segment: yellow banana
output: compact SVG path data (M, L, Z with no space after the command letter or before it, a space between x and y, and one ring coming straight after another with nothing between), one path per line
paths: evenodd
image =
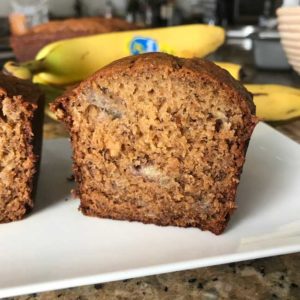
M244 84L244 85L251 93L256 94L263 94L265 93L270 94L277 93L294 94L300 96L300 89L288 86L281 85L275 84Z
M6 62L3 69L3 73L8 75L12 75L18 78L28 80L32 79L32 75L33 76L30 70L25 66L18 65L18 64L12 61L7 61L9 62Z
M240 79L240 75L242 67L241 65L233 63L225 62L213 62L216 64L220 67L228 71L234 78L238 80Z
M36 72L34 78L34 82L45 83L56 85L64 85L80 81L84 79L105 65L119 58L133 54L158 51L165 52L182 57L202 57L216 50L219 46L223 44L225 35L224 30L220 27L201 24L195 24L193 25L187 25L163 28L103 34L77 38L60 41L47 45L37 54L36 59L40 65L40 72Z
M266 121L283 121L295 118L300 117L300 89L280 85L264 84L266 85L250 84L246 84L245 86L254 96L254 102L256 106L256 112L257 116Z

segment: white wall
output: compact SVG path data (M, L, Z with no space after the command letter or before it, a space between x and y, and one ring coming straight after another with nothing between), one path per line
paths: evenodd
M49 4L49 8L50 12L57 16L70 16L74 15L74 0L48 0ZM85 12L89 15L99 15L103 14L105 4L105 0L81 0L84 4L85 8ZM113 4L117 14L124 15L126 8L127 0L111 0ZM201 1L202 0L177 0L177 5L182 9L185 14L190 14L190 4ZM10 0L0 0L0 16L7 16L10 11Z
M74 0L48 0L49 6L49 11L52 13L56 16L67 16L74 15L75 11L74 10Z
M58 16L63 16L70 15L74 14L74 8L73 10L74 0L48 0L49 4L49 10ZM10 5L11 0L0 0L0 16L7 16L11 10Z
M0 16L5 16L9 13L10 9L10 5L9 2L11 1L7 0L0 0Z
M75 11L74 10L74 6L75 0L48 0L50 12L57 16L70 16L74 15ZM99 15L103 14L104 9L105 5L105 0L81 0L84 5L85 11L88 15ZM116 10L117 14L124 14L127 4L127 0L111 0ZM7 16L10 11L10 4L11 0L0 0L0 17Z

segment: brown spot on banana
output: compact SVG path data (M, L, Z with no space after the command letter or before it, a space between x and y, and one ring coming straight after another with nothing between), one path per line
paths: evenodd
M291 109L286 112L287 114L291 114L297 111L297 110L298 109L295 108Z
M253 96L264 96L268 95L268 93L252 93Z

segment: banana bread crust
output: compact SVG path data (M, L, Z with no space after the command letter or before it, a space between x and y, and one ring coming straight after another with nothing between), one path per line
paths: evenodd
M94 216L162 225L173 225L183 227L196 227L218 234L223 232L236 205L234 200L250 137L257 122L251 94L226 71L208 61L200 59L183 59L161 53L150 53L121 59L101 69L74 89L56 100L52 107L59 119L63 120L68 127L72 139L75 178L78 185L77 192L81 200L81 209L84 214ZM88 135L89 130L94 131L90 136L90 141L84 140L83 135ZM172 131L167 132L167 128L172 128L178 135L173 138ZM88 178L94 180L92 187L88 183ZM194 114L194 110L198 110L203 115ZM201 111L202 107L208 106L208 110ZM167 111L161 112L165 104ZM121 126L124 133L119 134ZM137 119L132 114L140 115ZM102 176L98 181L95 176ZM188 119L185 116L188 109ZM136 132L127 134L131 130Z

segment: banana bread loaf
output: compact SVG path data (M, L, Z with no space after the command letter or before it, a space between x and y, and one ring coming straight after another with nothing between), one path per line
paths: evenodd
M15 55L19 61L25 61L34 59L39 50L49 43L64 39L72 38L82 36L119 31L133 30L138 28L136 25L129 23L124 20L116 18L108 19L100 17L88 17L90 18L70 19L59 21L51 21L47 23L35 26L29 30L25 34L12 36L10 40L10 43Z
M161 53L150 53L121 59L100 70L71 91L56 100L52 107L58 118L65 122L70 133L73 148L74 172L78 187L77 192L81 200L80 210L86 215L164 225L172 225L184 227L196 227L218 234L222 233L232 213L236 207L235 200L237 187L242 169L249 140L257 121L252 97L242 85L231 77L228 72L207 61L200 59L184 59Z
M21 219L33 206L33 199L35 191L39 165L42 137L43 103L44 99L39 89L30 82L18 79L17 78L0 74L0 223L8 222Z

